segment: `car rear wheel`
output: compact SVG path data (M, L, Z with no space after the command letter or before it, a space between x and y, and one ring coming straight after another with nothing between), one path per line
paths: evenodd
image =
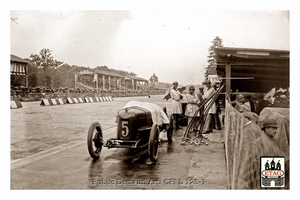
M150 159L152 162L156 162L157 161L158 153L159 137L159 128L157 124L153 124L151 128L150 136L149 139L149 143L148 150Z
M95 122L91 124L88 131L87 142L88 150L91 157L95 159L98 159L100 155L102 149L103 143L103 138L102 129L99 123L97 122Z

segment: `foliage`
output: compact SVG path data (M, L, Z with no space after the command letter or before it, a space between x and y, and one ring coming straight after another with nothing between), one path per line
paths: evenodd
M215 57L215 49L221 47L223 47L222 42L223 42L221 38L218 36L216 36L214 40L210 42L213 44L209 47L208 51L209 53L207 63L208 61L208 65L206 69L205 76L207 79L208 75L217 74L216 69L217 65Z
M155 73L150 77L149 81L150 81L152 85L155 85L156 82L158 82L158 78L155 74Z
M36 73L32 73L31 75L28 75L28 86L30 87L34 87L38 85L38 77Z
M52 51L44 48L44 49L41 50L39 54L32 54L30 55L31 61L31 63L35 65L39 68L42 68L44 72L44 85L46 88L48 84L49 86L49 78L50 80L51 87L53 86L52 83L52 74L48 75L46 74L46 70L49 69L56 69L59 65L63 64L63 62L56 60L55 60L51 54Z
M30 62L27 66L28 83L28 87L32 88L33 87L38 87L43 86L47 88L52 88L52 89L61 87L74 88L75 86L75 78L74 73L86 67L74 65L70 66L69 64L59 61L55 60L52 55L51 50L47 49L42 49L39 54L30 54ZM11 86L25 86L25 76L21 76L11 75ZM121 70L110 69L106 66L99 66L95 69L99 69L112 72L115 72L121 75L128 76L136 76L136 74L132 72L129 72Z

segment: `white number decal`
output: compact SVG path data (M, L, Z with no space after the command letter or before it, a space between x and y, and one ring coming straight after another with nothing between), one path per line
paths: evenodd
M129 132L128 123L127 121L122 121L122 128L121 135L124 137L128 136Z

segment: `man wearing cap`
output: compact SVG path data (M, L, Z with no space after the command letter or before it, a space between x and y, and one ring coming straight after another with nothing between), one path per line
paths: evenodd
M177 88L178 87L178 83L179 82L175 81L170 91L170 95L172 100L172 114L175 122L175 126L174 130L176 130L180 129L178 122L180 114L182 114L182 106L180 101L183 97L180 92Z
M254 144L254 152L259 155L264 156L280 156L281 152L278 141L276 135L278 126L276 120L272 119L266 119L263 121L263 125L261 129L263 131L260 137L255 140L253 146Z
M271 139L273 139L277 131L278 126L277 125L276 121L273 119L267 119L265 120L264 120L262 129L267 136Z

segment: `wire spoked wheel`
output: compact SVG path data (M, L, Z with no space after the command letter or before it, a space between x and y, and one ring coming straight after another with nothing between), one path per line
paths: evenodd
M95 159L98 159L100 155L102 149L103 143L103 138L102 129L99 123L97 122L95 122L91 124L88 131L87 141L88 149L90 156Z

